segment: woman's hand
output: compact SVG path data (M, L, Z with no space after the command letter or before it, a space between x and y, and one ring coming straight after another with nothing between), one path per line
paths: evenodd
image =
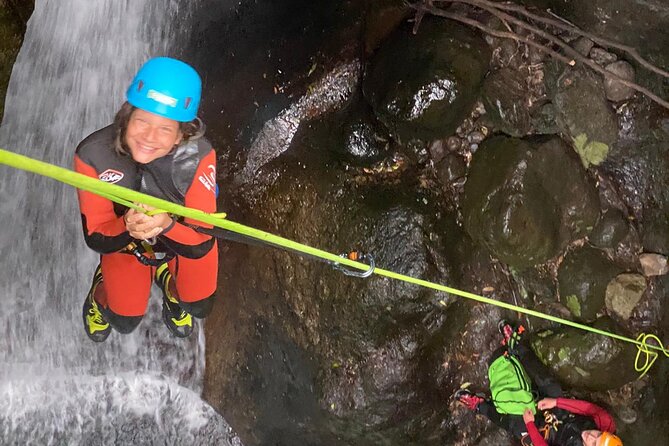
M534 422L535 418L534 419L534 415L531 410L529 408L525 410L523 414L523 420L525 424L532 423Z
M151 216L130 208L124 215L125 226L131 237L141 240L147 240L157 236L166 228L172 224L172 218L166 213L162 213ZM148 210L154 210L149 206L140 204L139 206Z
M552 409L556 407L557 401L555 398L545 398L541 400L540 400L537 405L540 410L548 410Z

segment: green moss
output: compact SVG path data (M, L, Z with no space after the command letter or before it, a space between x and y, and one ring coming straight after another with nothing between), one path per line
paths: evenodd
M576 295L570 295L566 297L565 302L566 307L567 307L574 316L579 317L581 316L581 305L579 300Z
M609 146L603 142L595 141L588 141L588 137L585 133L581 133L577 137L573 139L575 151L578 153L585 168L587 168L591 165L598 165L605 160L609 152Z
M561 362L568 358L569 354L568 350L565 348L561 348L558 352L558 358Z

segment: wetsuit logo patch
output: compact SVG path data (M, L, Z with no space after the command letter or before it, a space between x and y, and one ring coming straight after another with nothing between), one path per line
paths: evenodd
M116 183L121 180L124 176L124 174L123 173L113 169L108 169L99 175L99 179L103 181L103 182L112 183Z
M210 164L207 167L209 171L201 174L198 179L204 186L208 190L212 192L216 193L216 175L215 166Z

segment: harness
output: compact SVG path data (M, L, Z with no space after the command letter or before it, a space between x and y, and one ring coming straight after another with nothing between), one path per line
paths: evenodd
M156 244L156 240L154 237L153 239L140 241L136 242L134 241L130 243L124 248L124 252L131 254L143 265L148 266L157 267L169 261L175 257L175 252L157 252L152 248Z
M549 411L544 411L543 414L545 423L542 427L538 429L540 433L547 442L549 438L552 431L557 432L560 424L563 424L563 421L559 420L556 415ZM532 446L532 442L528 443L525 441L530 439L529 435L526 435L521 438L521 446Z

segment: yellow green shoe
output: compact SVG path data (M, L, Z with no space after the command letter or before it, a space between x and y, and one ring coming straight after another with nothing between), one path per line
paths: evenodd
M163 321L172 334L178 337L183 338L187 337L193 332L193 327L192 316L181 308L178 300L170 291L169 286L172 276L168 269L166 262L157 268L155 274L156 282L162 291L163 297L163 302L162 313Z
M92 284L83 304L83 320L85 332L89 338L95 342L104 342L108 337L111 331L111 326L105 319L97 303L94 298L95 292L98 286L102 283L103 279L100 264L95 271Z

